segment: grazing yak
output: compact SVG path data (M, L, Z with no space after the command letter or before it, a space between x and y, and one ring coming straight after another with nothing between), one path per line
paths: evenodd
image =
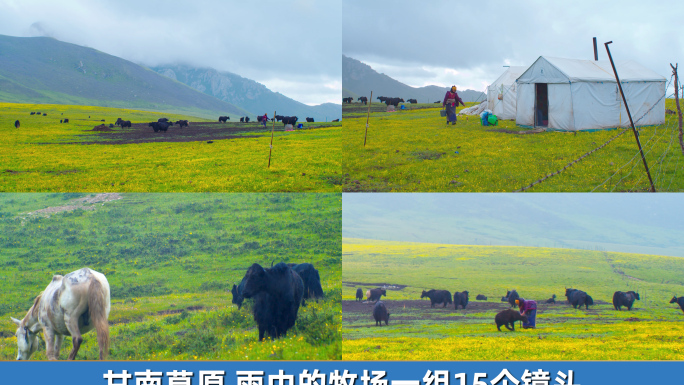
M385 103L387 106L392 105L396 107L397 107L399 103L403 103L405 102L404 99L400 98L386 98Z
M180 128L187 127L189 126L188 120L179 120L175 122Z
M507 291L506 297L502 297L502 302L508 302L512 308L513 307L516 306L515 301L519 299L519 295L515 289L513 290Z
M565 295L567 298L569 303L572 304L575 309L580 308L583 304L588 311L588 305L593 305L593 301L592 297L585 292L580 290L568 288L566 291Z
M218 119L218 121L222 123L226 123L227 120L230 120L229 116L220 116Z
M343 101L343 103L352 103L353 99L352 97L347 97L342 99Z
M373 316L376 322L376 326L382 326L383 320L387 326L388 324L390 314L387 309L383 301L379 301L374 305L373 312Z
M288 264L302 279L304 287L303 299L316 298L323 298L324 294L321 286L319 273L317 269L315 269L313 265L309 263L304 263L300 264Z
M132 126L132 125L131 121L121 121L120 125L122 129L127 127L131 128Z
M117 118L116 123L115 121L115 125L117 125L117 126L121 124L123 121L123 119L121 118Z
M341 120L339 119L336 119L332 120L332 122L338 122Z
M46 116L47 116L47 113L44 113L41 115Z
M158 132L161 131L166 132L169 126L169 124L165 122L152 122L148 124L150 125L149 126L153 128L154 132Z
M497 326L498 331L501 331L500 327L504 326L511 331L515 331L514 327L515 321L521 321L526 322L528 321L527 316L522 315L517 311L511 309L507 309L498 313L495 317L495 322Z
M476 296L476 300L482 300L486 301L487 299L487 297L481 294L479 294Z
M375 99L379 100L382 103L384 103L388 98L389 97L379 96Z
M680 307L680 308L684 313L684 297L680 297L678 298L675 294L669 303L677 303Z
M30 115L35 115L35 112L30 112Z
M415 99L408 99L408 103L415 104L417 103L417 100Z
M363 299L363 292L361 288L357 288L356 293L356 301L362 301Z
M315 122L314 121L314 118L308 117L306 117L306 122L311 123Z
M296 116L283 116L282 119L281 119L284 126L288 124L290 124L294 126L298 120L298 117Z
M434 307L435 304L443 304L444 309L447 305L452 303L452 298L451 293L447 290L437 290L433 289L428 291L423 290L421 295L421 299L427 297L431 300L431 307Z
M469 300L468 296L469 292L468 291L464 291L462 292L455 292L453 296L453 300L455 308L456 309L457 309L460 304L465 310L466 308Z
M245 278L244 277L238 285L233 284L233 286L231 290L232 296L232 303L237 305L239 310L240 310L243 303L244 302L244 298L243 294L245 282Z
M443 103L441 101L435 101L434 104L436 104Z
M304 294L304 284L300 276L286 264L281 262L271 268L264 268L255 262L249 269L244 278L244 289L242 294L246 298L254 298L253 314L259 330L259 341L263 340L265 333L273 339L285 336L288 330L294 326L299 308Z
M284 116L280 115L275 115L275 117L276 121L280 122L280 120L281 122Z
M556 296L554 293L551 298L547 299L544 303L548 304L555 303L557 302L555 300Z
M63 123L69 123L69 119L67 118L66 117L63 121Z
M244 123L244 119L246 118L242 117L239 119L241 120L239 121Z
M368 100L368 98L364 96L362 96L357 99L357 101L359 101L363 103L363 104L367 104Z
M15 128L19 128L20 126L20 121L18 120L16 120L14 124Z
M367 301L376 301L380 300L381 296L386 296L386 290L383 288L377 288L373 289L369 289L366 293Z
M636 300L640 300L639 294L633 291L624 292L616 291L613 296L613 303L615 310L621 311L621 307L623 306L627 307L628 311L632 311L631 310L635 301Z
M250 119L250 118L246 116L244 119L244 121L245 123L249 123Z

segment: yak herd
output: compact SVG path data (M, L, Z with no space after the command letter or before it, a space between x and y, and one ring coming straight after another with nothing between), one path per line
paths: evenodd
M300 305L305 306L307 299L323 298L324 294L321 286L319 272L311 263L293 264L286 264L282 262L269 268L265 268L256 263L250 266L240 283L232 287L232 303L236 304L240 310L245 299L250 299L253 303L253 315L259 331L259 341L262 341L266 334L273 339L285 336L288 330L294 326Z
M396 107L401 103L409 103L414 104L418 103L416 99L408 99L406 102L403 98L395 97L390 97L380 96L376 98L382 103L385 103L387 106L392 105ZM366 104L368 103L368 99L365 95L357 98L357 102L361 103ZM342 99L343 103L349 104L353 102L353 97L347 97Z
M466 309L469 299L469 291L456 292L452 293L447 290L438 290L432 289L427 291L423 290L420 299L429 298L432 308L440 305L445 308L453 303L455 309L461 308ZM382 322L388 325L390 314L385 303L380 300L382 296L386 296L386 287L366 290L365 295L366 301L375 303L372 312L377 326L382 326ZM582 305L588 310L589 305L594 305L593 298L584 291L571 288L566 288L565 296L569 305L576 309L581 309ZM514 331L514 322L519 321L527 322L527 317L512 309L508 309L498 313L495 317L495 323L499 332L501 326L505 326L508 330ZM615 310L620 312L624 306L631 311L635 301L640 299L639 293L634 291L616 291L613 296L612 303ZM516 289L507 291L506 295L502 297L500 301L509 303L511 307L516 307L516 300L521 298ZM677 304L684 313L684 296L678 298L675 294L669 303ZM355 297L356 301L364 301L364 292L362 288L357 288ZM556 297L554 293L550 298L539 302L547 304L556 304ZM475 300L486 301L487 297L482 294L478 294Z

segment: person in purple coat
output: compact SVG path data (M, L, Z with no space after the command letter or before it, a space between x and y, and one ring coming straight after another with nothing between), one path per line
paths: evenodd
M536 327L536 317L537 305L534 300L526 300L522 298L515 301L518 306L520 310L520 314L527 316L528 321L523 323L523 329L534 328Z
M450 90L446 92L443 102L443 106L446 107L447 115L447 125L450 121L455 126L457 118L456 116L455 109L459 104L466 106L462 100L458 95L456 91L457 87L453 85Z

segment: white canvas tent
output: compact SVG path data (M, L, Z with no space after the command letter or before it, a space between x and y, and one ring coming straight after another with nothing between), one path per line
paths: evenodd
M495 82L488 86L487 91L487 108L495 114L500 119L516 119L516 79L529 67L523 66L510 66Z
M599 129L630 126L629 120L609 61L596 61L555 58L540 56L517 80L517 100L516 123L520 125L543 127L554 130L571 131ZM652 71L633 61L616 61L615 65L635 124L640 126L663 124L665 119L665 97L666 79Z

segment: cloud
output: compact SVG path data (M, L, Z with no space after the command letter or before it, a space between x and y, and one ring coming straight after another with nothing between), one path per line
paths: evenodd
M44 0L0 1L0 34L16 36L50 36L62 41L90 47L138 63L151 66L180 62L199 67L211 67L221 71L228 71L255 80L272 89L271 80L290 81L294 89L289 92L280 91L297 100L318 104L332 99L340 100L340 93L323 86L319 79L341 78L341 0L320 2L303 0L285 1L270 0L257 2L211 0L181 1L134 1L130 0L112 1L66 0L58 2ZM300 81L307 94L295 91ZM315 89L319 99L312 100L310 89Z

